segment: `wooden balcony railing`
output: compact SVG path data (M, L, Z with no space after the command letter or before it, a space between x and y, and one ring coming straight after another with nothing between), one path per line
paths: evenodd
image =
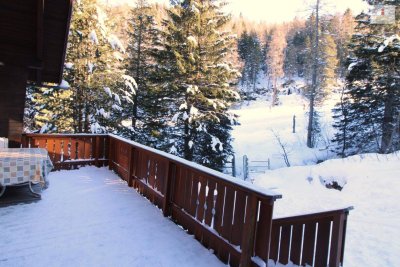
M269 258L282 264L288 264L290 262L300 266L339 266L343 266L343 259L347 218L349 212L352 208L345 209L285 218L274 219L272 223L271 245Z
M50 159L52 160L55 170L67 169L71 169L87 165L94 165L99 167L108 165L109 135L72 134L24 134L22 137L22 147L33 147L44 148L48 151Z
M169 217L191 234L206 247L213 250L220 260L233 266L256 266L259 260L266 262L270 259L283 263L291 261L297 264L307 264L318 267L327 265L337 267L343 262L345 232L348 210L344 210L272 220L274 201L282 196L254 186L242 181L171 155L113 135L59 135L25 134L22 141L23 147L37 147L46 148L57 170L75 168L86 165L103 166L107 165L131 186L157 206ZM313 244L316 236L317 244Z

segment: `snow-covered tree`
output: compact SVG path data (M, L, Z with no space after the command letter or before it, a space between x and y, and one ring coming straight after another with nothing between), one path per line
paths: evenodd
M320 66L321 72L319 76L319 89L316 93L316 100L322 100L331 93L333 88L337 86L338 73L339 63L337 51L337 47L334 38L330 32L324 32L321 37L321 59Z
M336 14L330 21L329 30L335 40L336 45L337 49L337 57L339 61L339 73L340 77L344 77L346 73L347 58L349 55L348 45L354 32L355 23L352 11L348 9L342 14Z
M225 60L229 51L234 45L234 36L222 29L229 19L222 11L223 4L219 1L211 0L186 0L182 1L173 1L172 6L168 12L168 18L165 22L165 30L162 41L164 45L157 57L157 63L160 87L165 95L163 98L164 106L168 107L168 112L164 114L168 128L160 134L160 139L170 141L168 151L185 158L216 169L221 170L228 157L232 154L230 131L234 118L227 112L231 102L238 99L238 94L232 89L231 84L238 76L238 72Z
M107 16L95 0L83 0L75 2L68 43L64 78L71 87L72 92L73 126L75 132L85 132L114 131L121 125L121 119L120 115L124 104L132 104L136 89L133 79L125 75L124 69L122 67L122 55L125 51L123 46L119 39L111 31L107 23Z
M262 51L261 44L259 38L255 32L248 33L246 31L243 32L238 41L238 53L240 57L244 64L242 71L241 82L245 94L255 91L258 75L261 69L262 59Z
M348 63L348 74L346 78L346 87L342 101L336 109L335 126L338 131L334 140L339 147L338 152L343 156L366 152L373 152L388 153L400 149L400 71L400 51L399 22L398 11L396 21L391 24L372 24L368 14L360 14L357 18L358 25L350 45L350 57ZM400 1L390 1L390 5L394 5L399 11ZM377 1L369 1L370 5Z
M138 89L134 97L133 105L129 109L129 113L134 131L129 136L137 141L146 143L146 138L142 135L151 135L144 129L148 129L150 124L156 120L155 115L148 111L153 107L152 98L151 79L155 64L154 55L157 51L157 44L159 37L156 22L154 16L154 11L146 0L137 0L136 5L132 10L129 22L128 37L129 35L129 44L127 49L128 55L126 62L127 73L137 81Z
M272 82L273 90L272 105L278 105L278 80L283 77L284 73L284 62L285 54L284 54L287 43L286 42L286 34L283 28L276 28L273 32L267 53L267 61L268 75Z
M307 55L306 38L307 34L305 24L305 22L296 18L291 24L287 36L287 46L285 50L285 57L284 66L285 76L289 79L296 76L303 77L305 72L306 64L305 60Z

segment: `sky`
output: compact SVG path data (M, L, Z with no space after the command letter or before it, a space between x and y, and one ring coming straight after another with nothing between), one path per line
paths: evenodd
M240 0L227 0L228 4L226 8L227 12L231 13L237 16L241 13L243 17L256 21L263 21L273 23L277 23L291 20L295 17L307 17L310 13L309 9L310 3L315 3L317 0ZM351 8L356 15L363 10L367 10L365 2L361 0L321 0L327 3L325 10L330 13L342 12L349 8ZM121 3L135 4L135 0L108 0L108 3L112 4ZM148 2L169 3L169 0L150 0Z
M231 3L228 8L233 14L237 15L241 13L245 17L257 21L276 22L289 21L296 17L307 17L310 13L310 5L315 3L317 1L307 0L234 0L230 0ZM364 9L365 5L362 0L327 0L326 3L325 10L330 13L342 12L349 8L350 8L356 13L358 13Z

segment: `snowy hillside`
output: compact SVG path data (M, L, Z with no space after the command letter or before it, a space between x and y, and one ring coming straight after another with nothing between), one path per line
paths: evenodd
M318 165L284 168L268 172L254 177L254 183L265 188L276 190L283 195L283 199L277 201L274 210L274 217L285 217L300 214L316 212L354 206L354 210L350 212L347 231L344 267L383 266L400 266L400 260L398 256L400 249L400 232L398 226L400 222L400 212L398 205L400 198L398 191L400 187L400 153L389 155L368 154L342 159L330 160ZM330 181L336 181L344 187L342 191L326 188L323 184Z
M289 95L280 95L281 106L271 107L269 99L265 97L248 103L246 102L232 111L239 116L239 121L241 125L235 126L232 135L234 139L233 145L236 157L238 168L238 176L243 177L242 170L242 160L243 155L248 155L249 161L250 169L256 171L263 171L267 168L251 168L251 166L261 165L250 161L265 161L270 160L270 168L275 169L287 166L282 155L283 151L277 139L277 136L286 149L290 165L294 166L309 165L333 157L328 148L329 143L332 136L332 110L340 95L334 95L329 99L321 110L323 113L321 117L321 137L318 143L318 147L314 149L310 149L306 146L307 118L308 107L307 100L301 96L296 94ZM296 133L293 133L293 116L296 116ZM265 167L267 163L262 163Z
M270 190L275 190L283 195L283 199L276 201L274 212L274 217L284 217L307 213L317 212L354 206L354 210L350 211L347 234L344 266L348 267L381 266L400 266L400 259L396 256L400 250L400 232L398 228L400 221L400 211L396 205L400 200L398 192L400 185L400 154L382 155L373 154L359 155L343 159L331 159L335 157L327 148L333 133L331 125L331 110L338 99L337 95L328 100L323 109L324 113L321 118L322 126L322 137L317 148L311 149L306 147L307 103L301 96L293 94L280 97L281 105L270 109L270 101L265 98L250 102L236 108L234 112L240 116L239 120L241 125L235 127L233 133L237 165L237 177L243 180L242 165L242 156L247 155L249 159L249 178L255 184ZM282 149L276 137L277 135L288 152L288 158L292 167L287 168L282 155ZM343 188L342 191L326 188L327 184L334 183ZM296 116L296 133L292 133L292 125L293 115ZM267 163L251 161L265 161L270 160L270 170L266 167L253 167L263 165ZM317 161L325 161L317 165Z

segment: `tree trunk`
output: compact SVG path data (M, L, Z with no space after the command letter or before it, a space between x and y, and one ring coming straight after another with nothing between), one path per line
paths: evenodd
M141 53L142 39L142 35L143 21L141 15L139 18L139 24L138 43L137 59L136 64L136 76L135 78L137 83L141 86L140 67L141 69ZM135 130L136 128L137 120L138 114L137 116L138 105L137 101L138 99L138 95L139 91L137 89L136 95L135 93L134 99L132 117L132 126Z
M344 89L343 87L340 102L341 107L341 111L343 115L343 121L344 123L342 127L343 140L341 156L343 158L345 157L345 153L347 148L347 123L348 125L347 111L344 102Z
M185 159L190 161L193 159L192 156L191 147L190 149L189 142L191 141L190 130L190 123L188 117L184 122L184 157ZM188 102L188 96L186 93L185 98L185 102L187 103L187 107L186 112L188 116L190 113L190 105Z
M384 116L382 126L382 130L381 147L380 152L385 154L390 152L391 151L393 130L395 132L394 119L395 107L394 102L395 96L394 98L394 93L392 88L389 88L388 91L385 101Z
M90 131L90 117L89 106L87 103L85 106L85 115L84 113L85 117L84 130L85 133L89 133Z
M277 87L277 78L274 78L273 83L273 99L272 106L278 105L277 104L277 96L278 92Z
M77 131L78 133L82 133L82 128L83 130L82 123L82 93L81 93L82 91L79 87L77 90L77 94L76 98L78 103L77 104L76 112L77 114Z
M318 66L318 62L319 40L319 14L320 0L317 0L316 9L316 23L315 28L316 34L314 47L313 60L313 67L312 82L310 99L309 112L309 118L307 134L307 145L309 148L313 148L315 144L314 145L313 140L314 128L313 130L314 122L314 114L315 96L317 89L317 84Z

